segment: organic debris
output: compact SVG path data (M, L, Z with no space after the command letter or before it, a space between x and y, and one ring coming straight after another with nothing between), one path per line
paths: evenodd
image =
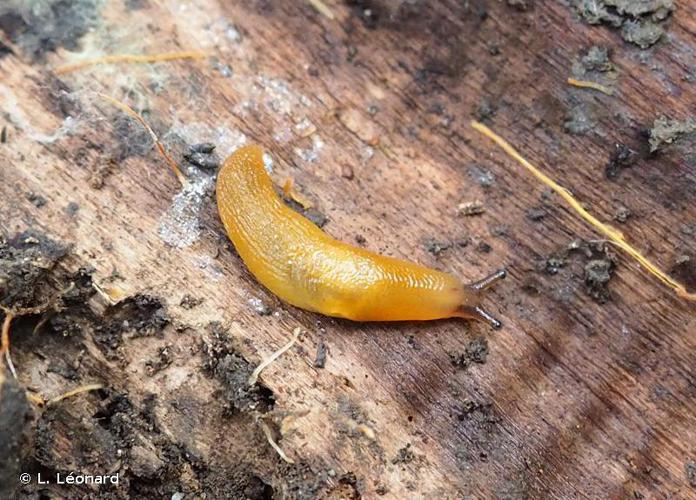
M290 464L296 463L290 458L289 458L279 445L278 445L273 436L273 434L269 426L260 418L259 422L263 432L268 442L281 458L281 459Z
M335 19L333 12L322 0L307 0L309 4L317 10L321 14L327 18L331 20Z
M0 498L14 498L14 493L20 484L17 479L20 475L22 464L22 446L26 436L24 435L29 422L27 418L30 413L30 408L27 402L27 396L25 391L14 378L6 378L4 369L0 369L0 429L2 429L2 439L0 439Z
M327 349L326 345L323 340L320 340L318 344L315 358L314 363L314 367L319 368L324 368L326 363Z
M181 51L179 52L174 52L146 55L148 54L130 54L108 55L79 61L60 66L55 69L56 75L61 75L79 70L91 66L103 64L126 63L151 63L185 59L201 59L207 57L207 53L199 51Z
M620 30L623 39L644 49L653 45L661 38L664 33L663 23L675 9L674 0L572 0L571 4L582 18L588 23L593 25L604 24Z
M469 216L477 215L481 214L485 212L485 208L482 202L477 200L475 201L471 201L458 204L457 211L458 215Z
M220 166L220 160L217 155L214 154L215 144L211 143L200 143L188 146L187 150L183 155L184 159L191 164L205 170L217 170Z
M263 370L271 364L279 357L293 346L301 333L301 327L296 327L293 332L293 338L285 345L273 353L259 364L248 379L248 385L252 386L256 384L258 377Z
M137 120L147 131L158 149L160 153L169 165L183 187L187 185L187 180L176 163L167 152L159 138L141 115L140 115L129 106L128 105L109 96L98 92L97 95L106 100L126 113Z
M483 337L477 337L470 341L467 346L464 353L456 354L451 353L449 354L451 362L456 366L464 370L465 370L474 363L479 364L483 364L486 362L489 351L488 341Z
M622 233L614 228L600 221L583 207L566 188L562 187L521 156L509 143L486 126L478 122L471 122L472 127L476 130L492 140L511 157L533 174L536 178L563 198L578 215L609 239L613 243L637 261L651 274L655 276L666 285L672 288L679 297L692 301L696 301L696 293L689 293L684 286L673 279L660 269L626 241Z
M656 151L665 145L671 144L684 135L696 132L696 120L690 118L682 121L671 119L664 116L660 116L654 121L653 126L650 130L649 144L651 153Z
M586 88L593 89L599 91L608 95L613 95L613 91L612 89L601 84L596 82L575 79L575 78L570 77L567 79L567 83L573 86L581 88Z

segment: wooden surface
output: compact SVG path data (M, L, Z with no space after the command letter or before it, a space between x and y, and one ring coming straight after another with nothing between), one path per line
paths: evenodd
M695 250L696 142L687 136L649 156L645 132L659 115L686 120L696 109L695 5L683 0L666 24L666 36L652 48L642 51L605 26L587 26L563 2L540 1L521 11L509 2L411 2L369 6L378 18L365 17L364 6L330 2L334 20L301 2L141 1L103 3L72 41L58 40L56 50L29 51L26 34L37 28L5 14L0 35L0 126L7 126L7 142L0 145L0 229L7 239L29 228L71 247L46 281L56 290L73 279L79 267L94 267L93 282L122 301L110 307L99 294L88 294L90 307L72 304L34 335L30 332L40 318L19 318L12 329L13 355L20 383L49 398L84 383L103 382L107 389L65 400L57 407L32 410L21 467L33 473L121 471L122 484L100 491L116 498L182 493L209 497L346 498L695 498L688 472L696 457L696 310L619 254L605 304L588 296L583 275L588 256L572 251L556 274L546 272L548 261L577 239L594 240L598 236L518 166L468 126L471 117L483 118L526 156L567 187L602 220L610 221L623 206L633 214L619 227L635 245L667 270ZM326 318L284 305L254 282L225 236L212 197L185 194L138 127L93 93L97 91L126 101L144 114L178 159L185 144L212 140L222 156L246 139L262 144L273 160L273 179L280 185L288 176L328 219L326 232L385 254L408 258L474 280L503 265L511 275L488 295L485 305L505 322L502 331L458 320L429 323L360 324ZM84 56L200 49L214 51L215 59L146 65L99 66L57 77L51 68ZM616 69L614 96L566 85L573 64L593 45L609 46ZM260 375L270 394L241 394L249 369L288 341L297 326L306 331L298 344ZM463 367L451 362L482 336L489 342L486 362ZM295 465L284 464L266 442L257 418L263 413ZM611 180L604 175L620 143L636 152L633 163ZM569 134L563 123L579 107L594 121L587 133ZM55 497L90 496L90 487L44 486ZM456 214L458 204L481 200L486 212L470 218ZM328 347L326 367L312 367L319 341ZM62 313L75 326L66 333L54 325ZM147 328L117 322L140 314ZM681 262L681 278L694 280L694 267ZM34 498L39 485L20 487L18 495ZM117 335L104 342L104 326L119 324ZM204 173L193 169L189 174L205 192ZM68 363L74 376L48 368ZM257 299L274 312L259 316ZM41 208L27 192L45 198ZM438 254L432 242L450 244Z

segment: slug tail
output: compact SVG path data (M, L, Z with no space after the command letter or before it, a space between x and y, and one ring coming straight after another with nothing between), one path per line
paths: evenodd
M501 321L496 318L478 304L478 300L473 303L468 303L462 304L459 309L462 316L485 322L495 329L500 329L502 325ZM472 294L478 299L480 294L495 283L505 278L507 274L506 269L500 269L478 281L477 281L466 286L471 290Z

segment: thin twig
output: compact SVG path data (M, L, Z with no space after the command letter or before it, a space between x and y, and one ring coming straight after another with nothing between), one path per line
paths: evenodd
M648 271L674 290L679 297L692 301L696 301L696 293L689 293L683 285L673 279L650 261L626 241L622 233L614 228L600 221L586 210L573 196L567 189L558 184L524 158L506 141L485 125L472 120L471 126L476 130L492 140L511 157L529 171L539 180L563 198L577 214L638 262Z
M308 3L313 7L320 13L326 17L331 20L335 20L335 15L328 5L322 0L308 0Z
M46 403L46 407L57 403L63 400L74 396L79 394L96 390L101 389L104 387L102 384L97 383L93 384L88 384L66 392L60 395L50 399Z
M4 356L11 373L16 380L17 374L10 355L10 335L9 337L11 323L15 315L9 311L5 311L5 317L2 328L0 339L0 353Z
M28 400L32 402L38 406L44 406L46 401L45 400L42 396L36 393L35 393L28 390L26 392L26 396Z
M108 55L95 58L87 59L63 65L56 68L55 72L58 76L91 66L101 64L124 63L151 63L185 59L200 59L204 58L209 54L201 51L180 51L178 52L172 52L156 54L128 54Z
M599 91L608 95L613 95L613 89L596 82L575 79L575 78L570 77L567 79L567 83L576 87L593 89Z
M128 114L139 122L144 127L151 137L159 151L171 168L182 186L186 186L188 182L176 163L166 151L166 150L156 134L140 114L139 114L126 104L105 94L96 93L101 97Z

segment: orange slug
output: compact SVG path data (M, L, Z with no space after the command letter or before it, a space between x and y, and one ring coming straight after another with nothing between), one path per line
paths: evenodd
M480 307L481 292L495 281L505 277L505 270L500 270L476 283L465 285L455 276L406 261L380 255L336 240L286 205L277 195L271 180L264 167L261 148L256 145L248 145L237 150L226 160L217 177L216 194L219 213L226 230L241 258L258 281L283 300L297 307L330 316L362 321L430 320L453 317L480 319L499 329L501 323Z

